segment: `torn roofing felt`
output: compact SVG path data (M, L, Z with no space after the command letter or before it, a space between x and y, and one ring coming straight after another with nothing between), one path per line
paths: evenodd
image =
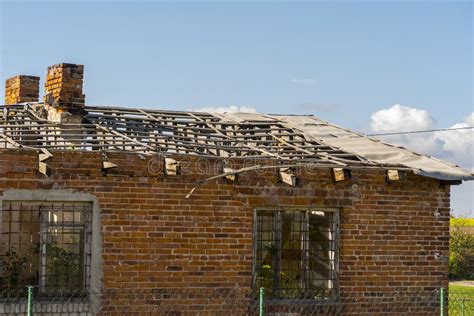
M376 163L384 165L400 165L412 169L415 174L442 180L470 180L474 179L474 174L470 173L451 163L435 158L415 153L400 146L393 145L349 130L320 120L314 117L308 116L304 117L300 116L287 116L282 115L274 117L294 128L300 130L308 137L328 145L336 147L347 152L356 154Z
M66 113L52 115L48 106L42 103L27 103L15 105L0 106L0 148L21 148L59 150L114 151L125 151L146 154L182 154L221 157L225 158L236 157L261 159L270 158L288 162L308 162L350 168L365 168L408 169L419 175L449 181L474 179L474 174L467 172L456 166L444 161L414 153L406 149L383 142L322 121L313 116L289 115L265 115L253 113L213 113L158 110L146 110L134 108L104 107L86 106L83 114L79 116Z

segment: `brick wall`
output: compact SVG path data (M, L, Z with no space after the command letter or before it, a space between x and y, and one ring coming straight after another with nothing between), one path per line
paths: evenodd
M24 102L37 102L39 98L39 84L40 78L35 76L19 75L10 78L6 80L5 85L5 104L16 104Z
M48 67L45 85L45 102L50 103L71 113L81 112L85 105L85 96L83 93L83 84L84 66L74 64L63 63L54 65Z
M300 169L295 171L300 180L295 188L277 182L278 176L276 169L242 174L236 184L221 179L200 185L189 199L184 199L199 179L217 174L221 167L218 161L187 157L174 157L182 162L182 176L165 176L160 172L162 165L159 160L143 159L134 154L108 153L108 159L119 166L106 172L101 170L102 157L101 153L56 152L49 164L53 173L49 179L36 172L37 157L35 152L20 150L2 150L0 154L0 192L10 189L71 189L95 195L99 200L101 211L103 250L103 281L102 314L163 311L193 315L198 311L231 311L235 314L246 314L245 309L238 312L237 303L244 296L249 294L252 281L252 234L253 208L263 206L322 206L340 209L341 230L340 235L340 289L342 297L377 297L390 296L401 291L409 296L418 297L423 294L435 301L434 290L448 284L449 210L449 186L443 186L436 180L410 175L403 181L387 183L384 172L375 170L353 170L352 180L334 183L328 169ZM233 159L232 168L239 168L252 162ZM425 309L427 315L433 314L439 308L435 305L430 309ZM412 302L405 306L407 313L418 304ZM211 305L208 297L214 297ZM371 310L376 314L382 310Z

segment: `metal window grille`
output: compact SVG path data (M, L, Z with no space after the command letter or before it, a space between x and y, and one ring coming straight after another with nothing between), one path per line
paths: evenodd
M64 295L78 296L87 294L90 286L91 246L91 216L92 204L85 202L46 202L4 201L0 213L1 218L0 253L0 296L11 296L26 295L26 285L32 285L36 287L39 295L45 296Z
M337 293L337 266L338 248L337 244L338 222L337 212L317 210L293 210L257 210L256 213L254 271L254 289L264 287L267 291L268 297L275 299L306 299L329 298L334 297Z

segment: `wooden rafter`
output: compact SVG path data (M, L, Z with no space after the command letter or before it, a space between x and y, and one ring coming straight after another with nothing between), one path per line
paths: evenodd
M261 116L261 120L241 121L236 120L231 116L215 115L210 113L150 110L108 107L85 107L87 112L77 124L67 124L49 121L41 116L37 110L42 104L24 104L8 106L8 112L5 106L0 106L7 114L0 118L0 147L2 142L10 146L67 150L126 151L144 153L172 153L222 157L269 158L285 161L293 160L329 162L342 167L348 165L365 165L371 163L362 158L319 142L278 120Z

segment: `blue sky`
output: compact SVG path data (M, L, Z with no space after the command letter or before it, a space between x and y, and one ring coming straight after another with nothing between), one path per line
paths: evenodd
M177 3L153 1L137 2L48 2L4 1L0 3L1 17L1 81L18 73L44 76L48 65L60 62L82 63L86 68L85 89L87 103L93 105L112 105L170 109L193 109L234 105L255 108L258 112L277 113L312 113L332 122L357 130L371 132L371 114L397 104L427 111L432 118L434 127L448 127L464 121L473 111L473 97L472 2L437 1L311 2L181 2ZM473 209L472 185L455 188L452 207L464 211ZM468 168L473 168L472 158L457 160L456 154L434 149L428 152L457 162Z

